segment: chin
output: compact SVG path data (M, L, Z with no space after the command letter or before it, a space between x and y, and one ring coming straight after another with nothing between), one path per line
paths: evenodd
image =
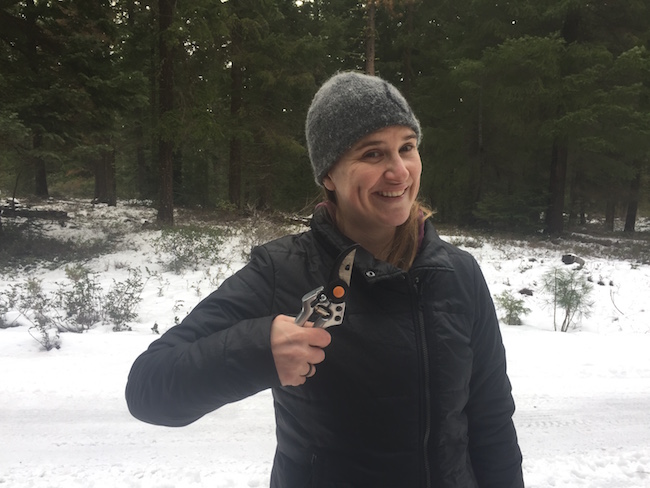
M403 215L393 217L385 220L385 225L392 227L398 227L403 224L407 221L410 214L410 210Z

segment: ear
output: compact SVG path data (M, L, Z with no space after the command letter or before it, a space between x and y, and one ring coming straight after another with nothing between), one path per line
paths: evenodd
M328 190L334 192L336 189L335 185L331 178L329 174L327 174L323 179L323 186Z

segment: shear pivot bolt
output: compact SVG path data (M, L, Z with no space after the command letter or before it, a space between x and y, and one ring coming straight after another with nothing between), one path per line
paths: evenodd
M332 291L333 296L338 299L342 298L345 294L345 290L342 286L338 285L340 286L335 286Z

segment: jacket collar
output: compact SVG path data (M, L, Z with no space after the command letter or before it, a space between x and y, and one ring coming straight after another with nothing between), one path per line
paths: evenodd
M449 245L440 239L432 223L427 220L424 226L424 233L416 259L409 273L413 273L419 270L430 269L453 271L453 267L448 253ZM333 258L354 243L351 239L341 233L334 223L325 205L320 205L315 210L311 222L311 228L317 240ZM355 260L354 268L364 275L369 283L380 281L394 277L404 275L404 271L391 265L387 262L378 260L363 248L359 248Z

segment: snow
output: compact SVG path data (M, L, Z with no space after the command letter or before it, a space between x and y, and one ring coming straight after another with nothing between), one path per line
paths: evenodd
M272 398L267 391L209 414L190 426L179 428L156 427L134 420L127 411L123 393L130 364L157 336L150 330L156 322L162 332L185 314L223 278L243 265L241 238L236 236L223 245L221 261L206 270L189 270L180 275L166 272L150 247L160 232L141 225L155 217L152 209L121 201L116 208L89 205L79 210L79 202L55 202L58 208L75 212L67 227L52 226L50 231L79 240L100 237L120 241L116 252L89 260L84 265L97 272L106 288L114 280L124 280L129 266L150 270L137 320L130 323L132 330L116 333L102 324L83 334L61 333L61 348L47 352L29 335L25 317L7 316L23 325L0 330L0 488L99 487L158 488L203 487L267 487L275 446ZM524 242L482 238L479 246L460 235L443 237L466 247L479 261L493 295L528 287L535 293L523 298L531 312L523 317L524 326L501 326L508 357L508 369L517 406L515 421L523 453L526 484L528 488L650 488L650 303L650 265L628 260L581 255L587 263L580 272L594 280L592 312L567 333L553 331L553 311L539 285L543 272L554 267L566 267L560 261L566 247L532 247ZM42 267L29 271L50 290L65 279L64 265L54 269ZM0 291L25 280L25 276L7 272L1 276ZM122 239L114 229L127 226L128 234Z

